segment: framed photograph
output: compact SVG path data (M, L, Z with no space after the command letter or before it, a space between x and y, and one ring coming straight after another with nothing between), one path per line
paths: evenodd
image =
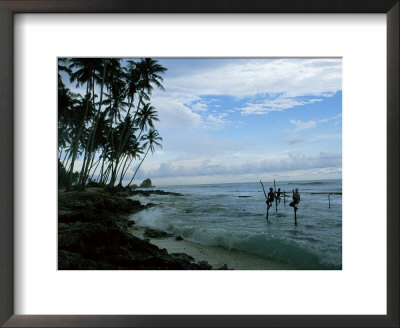
M364 1L272 2L186 3L182 1L94 1L86 4L67 1L4 1L0 1L2 75L1 180L1 288L0 321L5 326L219 326L361 326L399 326L398 255L399 83L399 1Z

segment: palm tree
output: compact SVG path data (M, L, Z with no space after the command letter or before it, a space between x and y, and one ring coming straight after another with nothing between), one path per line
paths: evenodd
M150 58L144 58L138 62L128 61L128 66L125 70L125 76L127 83L127 94L129 101L129 106L127 115L130 115L130 112L136 93L139 97L133 120L135 120L140 111L140 105L142 105L144 100L150 100L149 95L151 95L154 85L161 90L166 91L162 85L163 79L160 75L166 72L168 69L157 63L159 62ZM121 142L118 148L119 154L124 147L127 141L127 135L123 129L122 134L125 138L121 138ZM140 140L140 134L138 138Z
M71 73L71 71L68 66L68 63L69 59L67 58L59 58L58 61L58 84L59 88L61 87L65 87L65 85L63 82L62 77L60 73L61 72L63 71L69 74Z
M140 157L143 153L142 147L141 147L139 142L135 139L135 140L131 139L127 149L127 156L121 172L119 183L120 184L117 185L122 186L122 182L133 160L137 158L139 159Z
M69 68L71 71L75 68L78 69L70 74L70 78L71 82L77 82L77 87L86 83L86 99L90 99L92 95L91 94L90 89L94 82L94 72L99 63L97 59L83 58L74 58L70 60L70 64ZM74 139L72 147L72 156L71 165L68 173L67 190L71 190L72 176L75 162L78 150L78 146L81 135L84 127L85 121L89 106L89 101L87 101L84 111L83 115L84 119L82 120Z
M86 182L87 178L89 174L88 172L89 168L89 160L92 156L94 145L94 140L101 112L101 108L103 103L103 95L104 85L106 82L106 72L109 71L112 75L114 70L120 70L120 59L96 59L96 64L95 72L98 73L93 75L100 84L100 99L98 104L98 108L95 115L93 120L87 145L86 146L84 158L84 164L81 171L80 178L80 187L85 190ZM93 80L92 89L94 95L94 82ZM94 104L94 97L93 102Z
M133 181L139 169L147 155L149 151L151 151L153 155L155 149L154 148L155 145L160 147L161 148L162 148L162 144L157 141L162 141L162 139L159 135L158 131L153 128L149 130L148 134L142 137L142 139L146 142L143 144L143 148L148 147L146 152L144 156L135 171L132 178L128 184L127 187L129 187Z
M143 106L139 113L136 121L141 131L138 137L139 140L141 133L148 128L154 129L154 125L153 121L159 121L158 117L157 112L154 107L148 103Z
M77 103L77 95L71 93L69 89L65 87L64 83L59 83L58 88L58 137L59 153L61 154L62 150L66 148L68 143L70 143L70 135L69 130L72 123L71 118L71 114L74 109L74 107Z
M141 91L138 106L137 104L136 112L134 116L134 120L135 120L139 110L139 108L144 96L151 96L153 89L153 85L154 85L161 90L165 91L163 84L162 86L163 79L161 75L168 70L157 62L159 61L149 58L143 58L136 64L136 68L140 77L138 84L138 89Z
M126 96L125 81L121 78L117 78L110 86L110 91L109 98L107 110L109 111L109 116L111 119L111 124L109 128L109 133L111 144L111 158L110 162L111 168L111 178L109 184L111 187L115 183L117 175L117 170L120 160L122 149L119 147L121 146L124 132L125 129L123 124L116 127L113 125L122 120L122 116L121 114L125 109L128 104L125 100ZM118 128L118 133L116 134L111 131L116 128Z
M147 151L136 170L135 175L146 157L149 151L154 152L154 145L161 145L157 142L161 139L154 127L154 122L158 120L157 111L148 103L154 87L164 91L162 75L167 69L160 65L157 60L146 58L128 62L128 66L122 68L121 59L91 58L60 58L58 63L59 67L59 95L58 150L60 163L65 169L63 176L68 191L72 189L72 176L79 176L78 187L84 189L88 178L94 175L98 176L99 181L109 181L109 185L114 185L117 177L121 183L133 160L143 154L140 142L145 141L144 146ZM80 96L73 95L63 81L66 74L62 72L68 73L71 83L75 82L77 87L85 88ZM76 160L82 157L83 163L79 174L75 172ZM156 132L152 142L148 139L151 130ZM149 129L149 134L141 137Z

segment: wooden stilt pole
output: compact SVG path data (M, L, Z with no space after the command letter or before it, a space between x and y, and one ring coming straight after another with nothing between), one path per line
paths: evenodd
M284 189L284 205L286 201L286 193Z
M331 208L330 198L330 194L328 194L329 208Z
M275 178L274 180L274 190L275 200L276 214L277 212L277 196L276 189Z
M260 179L260 183L262 187L266 200L266 202L268 198L267 197L262 181ZM268 202L267 205L267 212L266 219L268 222L268 217L269 209Z
M297 225L297 215L296 217L297 210L295 206L294 208L295 221L295 225Z

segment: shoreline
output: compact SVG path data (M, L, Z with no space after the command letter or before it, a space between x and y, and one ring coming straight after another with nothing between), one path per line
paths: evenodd
M89 188L84 191L65 192L61 188L58 192L58 270L210 270L211 266L206 262L196 262L195 259L184 253L170 253L128 232L129 228L135 223L130 220L131 215L154 205L154 204L143 205L137 201L128 198L133 194L129 189L121 187L114 187L110 188Z
M151 202L151 194L170 194L179 198L182 194L170 193L160 190L132 191L122 187L113 188L89 188L85 191L77 192L65 192L59 189L58 208L58 270L65 270L236 270L292 270L296 268L286 264L258 256L235 250L230 250L217 246L207 246L149 227L135 225L134 214L158 205Z
M222 247L216 246L206 246L186 239L180 240L176 240L177 236L169 234L162 237L149 237L144 234L148 228L148 227L133 225L128 231L140 239L146 239L152 244L162 249L166 249L170 253L184 253L194 258L196 262L206 262L211 265L213 270L225 269L234 270L293 270L294 268L288 265L254 255L234 250L228 250ZM162 233L163 231L150 229Z

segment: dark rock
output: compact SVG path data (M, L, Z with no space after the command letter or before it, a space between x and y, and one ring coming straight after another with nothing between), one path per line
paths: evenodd
M223 266L218 269L219 270L229 270L228 266L226 265L228 264L224 264Z
M179 196L183 196L183 194L174 192L168 192L161 190L132 190L131 193L131 195L140 195L149 197L149 196L153 194L156 195L164 195Z
M108 193L101 188L79 192L69 192L59 193L58 242L58 269L63 270L176 270L196 270L211 269L210 265L206 262L195 263L193 258L185 254L168 254L167 249L161 249L145 240L135 237L127 231L135 222L129 219L128 214L146 208L138 202L119 196L120 191ZM147 237L160 238L172 236L165 232L147 228Z
M145 231L144 236L151 238L165 238L170 236L172 235L168 233L163 231L149 228L146 228Z
M181 241L185 239L181 236L178 236L174 239L177 241Z
M79 254L70 252L63 250L59 250L58 255L58 269L61 270L99 270L116 269L112 266L110 264L98 261L94 261L85 259Z
M201 261L197 263L196 263L198 267L198 269L203 270L208 270L212 269L212 266L210 264L209 265L207 261Z
M148 179L150 178L146 179L141 183L140 187L143 188L150 188L152 187L152 183L150 179Z

